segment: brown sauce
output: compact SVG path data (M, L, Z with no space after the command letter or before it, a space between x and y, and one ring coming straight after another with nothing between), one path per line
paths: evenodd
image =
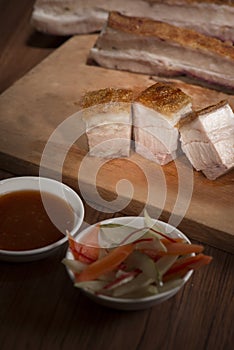
M66 230L71 230L74 224L74 215L71 208L65 201L58 197L49 193L43 192L43 200L49 210L49 217L44 207L41 197L40 191L32 190L22 191L24 190L5 194L0 196L0 249L17 251L35 249L54 243L64 237ZM53 222L51 221L50 217L52 218ZM55 222L56 226L52 223Z

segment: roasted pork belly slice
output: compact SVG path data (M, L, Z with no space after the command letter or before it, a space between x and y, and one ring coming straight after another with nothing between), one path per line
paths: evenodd
M194 112L185 119L180 121L178 125L181 136L182 149L195 169L203 172L208 179L213 180L222 175L232 168L234 167L234 115L232 109L226 101L222 101L217 104L196 112Z
M108 88L104 89L88 92L84 95L81 102L82 110L82 121L84 121L89 149L89 155L92 156L108 158L125 157L129 156L130 151L132 122L131 117L131 104L133 97L132 90Z
M56 35L67 35L91 33L100 30L108 15L108 12L100 6L94 6L99 1L81 0L37 0L34 5L31 21L33 26L39 31ZM101 4L103 1L100 1Z
M214 84L234 89L234 47L217 39L205 36L194 31L174 26L164 23L140 17L129 17L113 11L109 16L107 24L103 29L89 55L88 62L94 62L106 68L125 70L154 75L159 75L174 76L183 74L192 77Z
M68 35L80 33L88 33L96 31L100 31L108 16L108 12L113 11L119 11L131 16L141 16L170 23L179 26L191 28L211 36L215 36L223 40L229 40L234 42L234 8L233 3L228 0L219 1L213 0L130 0L94 0L36 0L32 16L32 23L38 30L54 34L63 35Z
M133 117L133 129L135 144L135 151L144 157L162 165L166 164L174 159L178 156L180 148L179 145L179 134L176 125L180 119L186 116L191 110L191 99L179 89L163 83L156 83L145 90L137 97L133 103L132 109Z

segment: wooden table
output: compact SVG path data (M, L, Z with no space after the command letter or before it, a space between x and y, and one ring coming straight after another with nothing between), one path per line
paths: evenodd
M147 310L131 312L113 310L96 305L74 288L62 264L61 260L65 253L65 248L45 260L29 263L12 263L0 262L0 346L2 350L47 349L84 349L95 350L102 349L174 350L178 349L195 350L231 350L234 343L233 321L234 313L233 293L234 281L233 273L234 263L233 255L206 245L205 253L213 256L213 261L210 266L194 273L191 279L177 295L164 303ZM8 1L0 0L1 31L0 42L0 91L2 92L64 42L66 38L48 36L35 32L30 26L30 16L34 0ZM90 224L111 216L86 206L86 213L85 220ZM3 168L0 172L1 179L16 175L8 173Z

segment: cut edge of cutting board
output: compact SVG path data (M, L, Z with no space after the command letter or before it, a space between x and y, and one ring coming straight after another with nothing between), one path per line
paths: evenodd
M234 255L234 236L199 223L199 231L196 222L189 218L184 217L177 227L180 230L191 239L207 244L230 253ZM9 159L7 156L0 154L1 163L6 170L10 172L15 171L15 165L18 164L18 171L15 175L22 176L26 175L39 176L39 168L37 164L32 164L31 162L23 161L20 159L14 159L14 166L12 166L12 158ZM133 216L138 215L142 210L142 203L133 199L128 206L119 212L124 215ZM64 174L62 181L68 185L78 193L82 197L76 180ZM111 208L111 203L109 207L104 208L93 200L92 194L86 198L86 204L98 210L104 210L108 213ZM167 223L171 213L163 209L162 214L157 218ZM97 188L101 196L108 197L112 195L111 191L101 187ZM58 179L58 174L51 169L46 169L47 177L55 179ZM149 214L153 215L155 208L153 207L148 207ZM92 188L89 188L89 193L92 193ZM84 186L89 186L89 184L83 184Z

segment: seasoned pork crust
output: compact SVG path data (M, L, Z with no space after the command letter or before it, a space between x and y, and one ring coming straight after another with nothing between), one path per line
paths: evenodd
M181 90L170 85L159 82L142 91L140 95L134 100L132 107L133 131L135 146L135 151L144 157L161 165L164 165L176 158L180 153L179 133L176 125L181 118L185 118L187 114L191 112L191 98L181 91Z
M203 0L127 0L36 0L32 16L32 23L37 30L52 34L65 35L88 33L100 31L106 20L110 11L119 11L130 16L141 16L173 24L177 26L190 28L208 35L234 42L234 29L233 25L234 19L234 10L233 1Z
M177 127L180 128L187 124L191 123L194 120L200 116L206 114L210 113L228 104L227 100L223 100L214 105L209 106L198 111L194 111L188 115L187 116L186 118L182 119L178 122Z
M88 91L83 97L81 101L81 104L82 108L87 108L92 106L95 105L113 102L132 102L133 98L133 91L128 89L124 89L104 88L106 89L102 89L93 91Z
M195 82L205 83L217 87L224 87L230 90L234 89L234 46L218 39L201 34L193 30L183 28L143 17L132 17L126 16L118 12L111 12L106 25L100 34L93 48L91 48L88 59L88 63L94 63L107 68L132 71L139 73L168 77L183 75L190 77Z
M160 40L174 43L186 48L190 48L193 50L199 50L202 52L212 52L216 54L234 59L234 50L233 45L221 41L217 39L212 37L208 37L193 30L183 28L179 27L166 23L158 21L153 20L148 18L138 17L132 17L126 16L118 12L111 12L108 19L107 27L113 28L118 31L125 32L131 34L147 37L156 37Z
M203 172L208 179L213 180L234 168L234 115L232 110L227 101L221 101L215 105L210 106L190 115L183 121L179 123L180 140L181 140L182 149L195 169Z
M174 116L174 114L183 108L189 103L191 103L191 98L178 88L172 86L164 83L159 82L144 90L135 100L135 102L138 102L161 113L170 118Z
M98 157L111 158L128 157L130 152L132 124L131 111L131 103L133 99L133 91L126 89L121 89L107 88L102 90L89 91L83 96L80 103L82 108L81 113L81 118L80 123L83 123L86 133L89 150L89 155Z

